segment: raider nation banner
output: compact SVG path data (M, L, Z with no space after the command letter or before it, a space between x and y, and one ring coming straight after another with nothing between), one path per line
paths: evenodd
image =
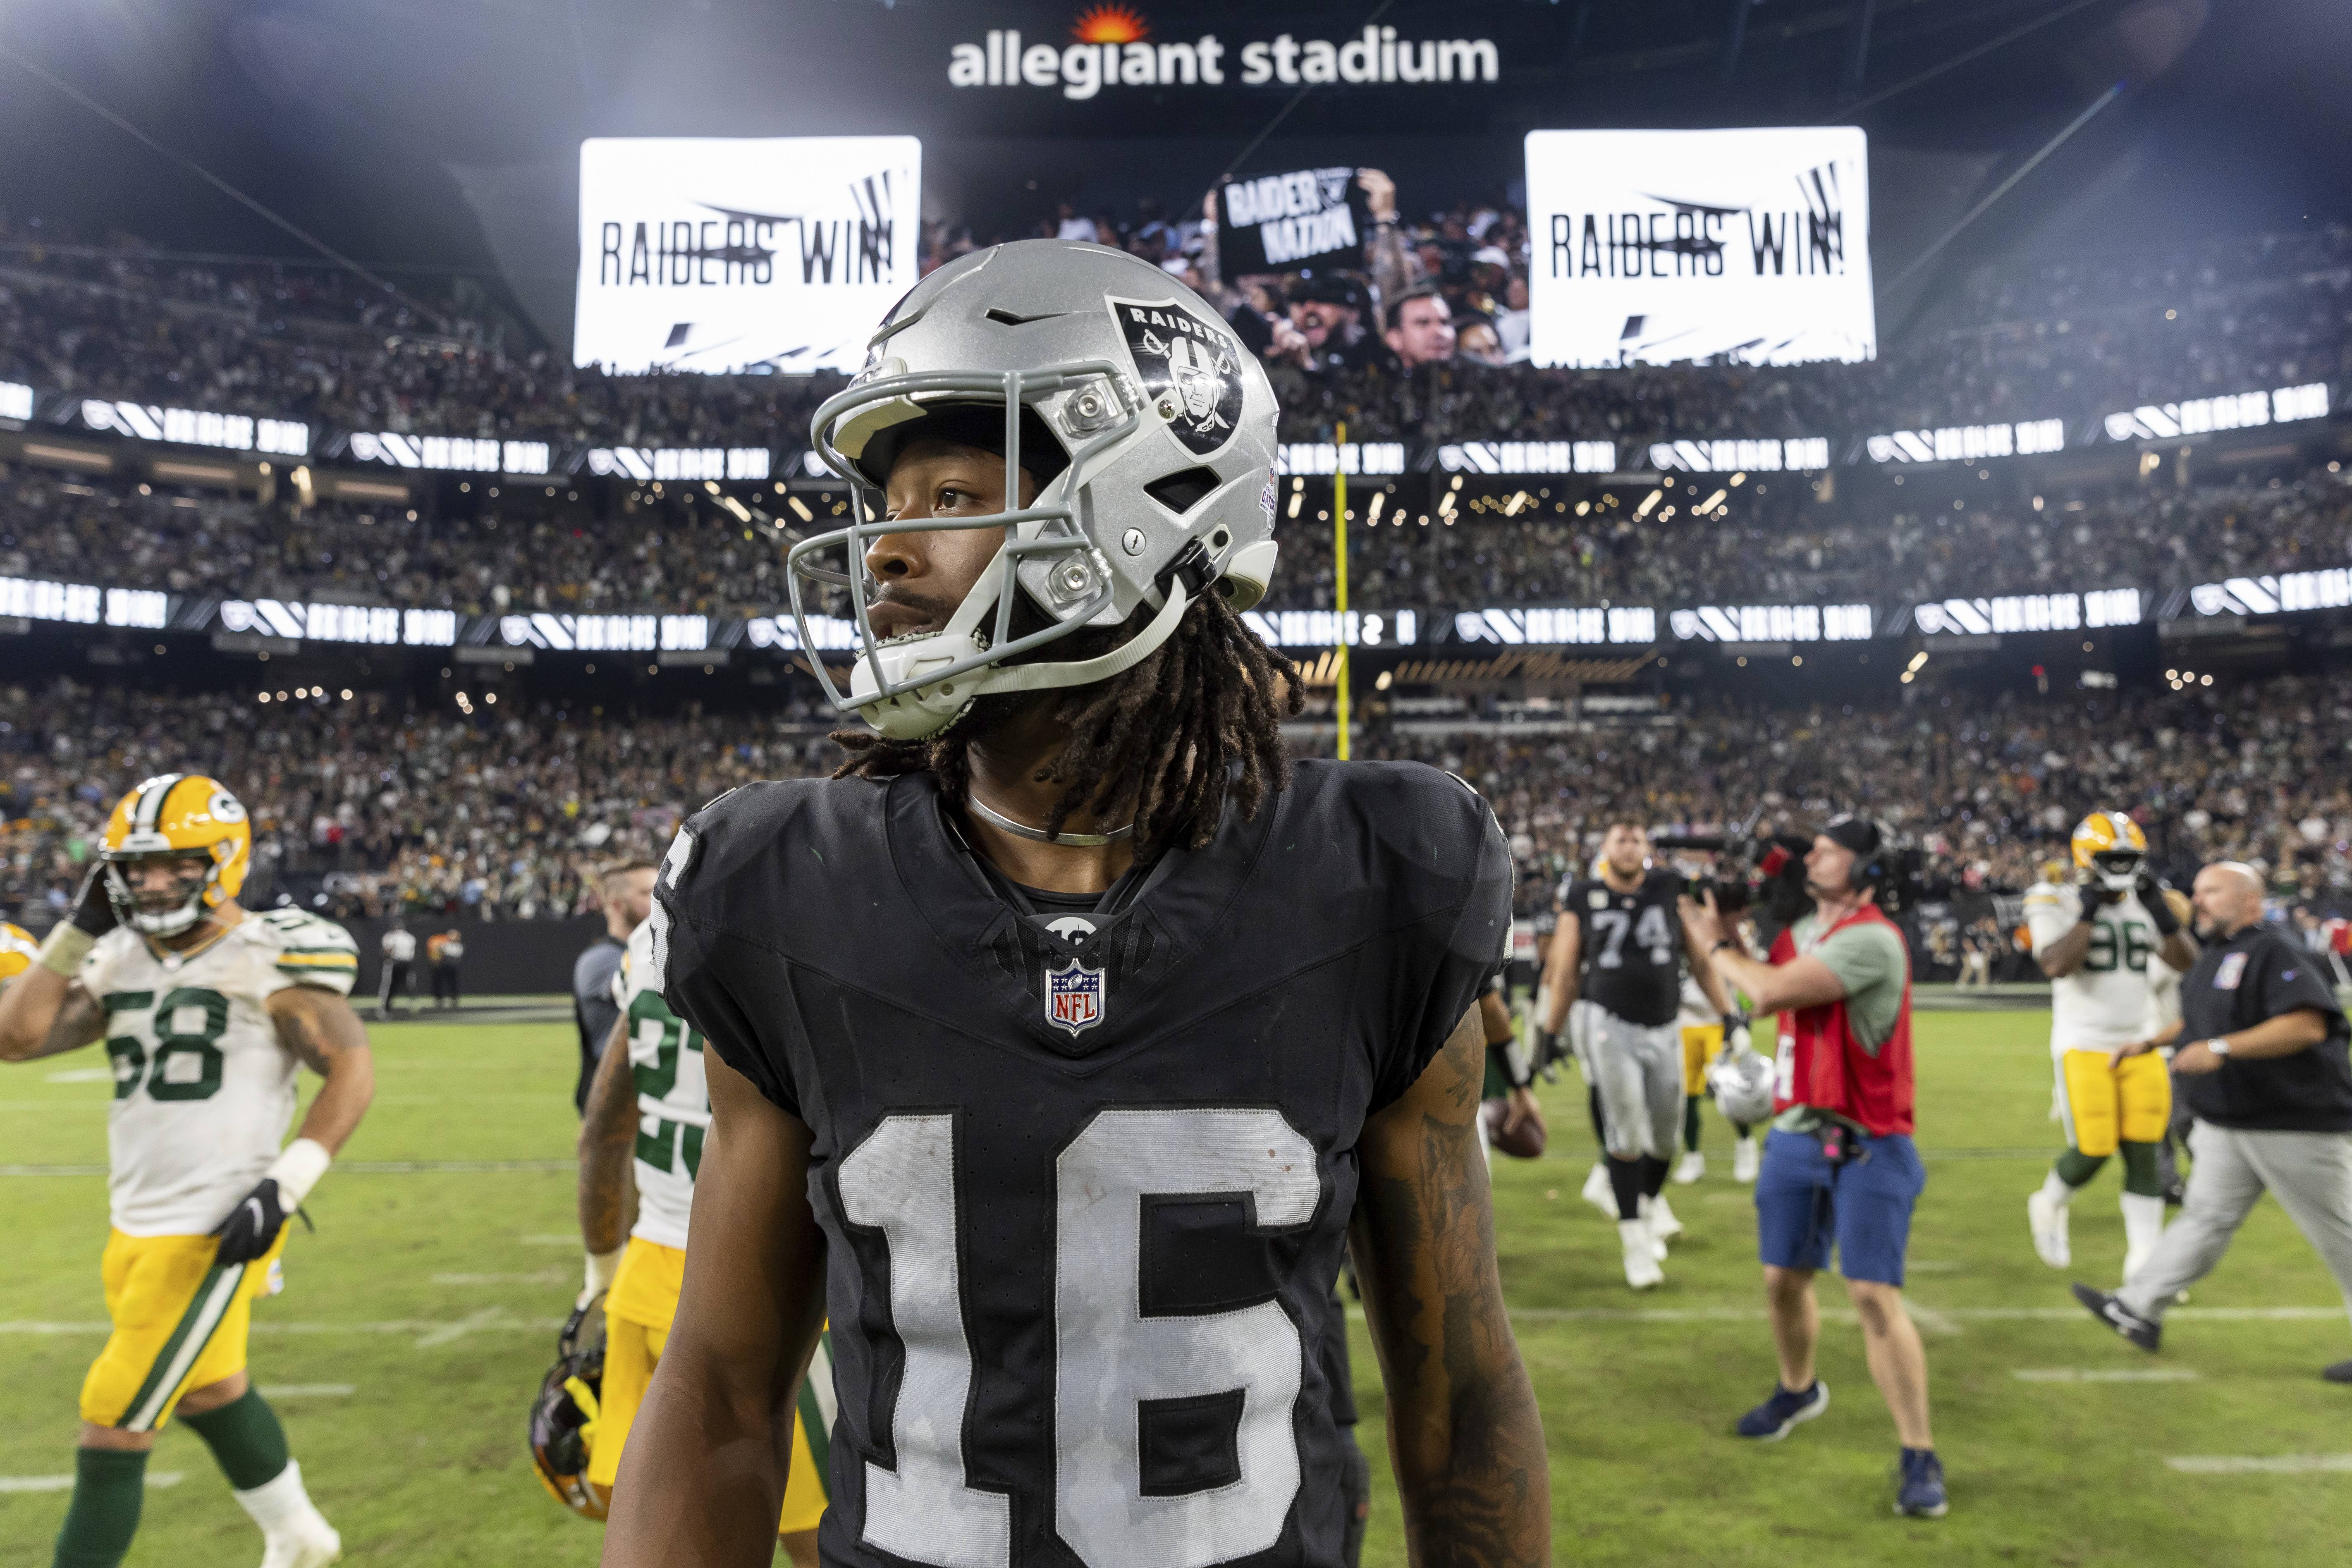
M1696 131L1538 131L1526 137L1530 264L1531 357L1538 365L1592 366L1682 362L1770 363L1870 360L1875 353L1865 137L1858 127Z
M921 143L912 136L741 139L591 139L581 149L579 272L575 310L574 361L631 374L656 368L727 374L759 364L787 373L857 369L874 324L918 279Z
M1323 261L1360 266L1362 240L1370 226L1368 204L1353 167L1329 167L1230 179L1219 187L1219 267L1226 278L1286 270Z

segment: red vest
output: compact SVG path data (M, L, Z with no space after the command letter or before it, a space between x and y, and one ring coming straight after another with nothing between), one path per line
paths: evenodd
M1914 1131L1914 1093L1910 987L1906 952L1903 996L1892 1033L1874 1056L1853 1036L1845 999L1783 1012L1779 1018L1775 1112L1800 1104L1836 1115L1876 1135ZM1874 903L1866 903L1823 933L1823 937L1861 922L1894 926ZM1769 963L1780 966L1798 957L1791 930L1783 930L1771 949Z

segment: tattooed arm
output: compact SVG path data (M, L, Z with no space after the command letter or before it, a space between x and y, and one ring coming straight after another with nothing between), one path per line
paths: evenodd
M304 1116L298 1138L315 1141L330 1153L339 1152L364 1115L374 1092L373 1058L365 1027L342 994L323 988L298 984L269 994L264 1004L283 1046L326 1081Z
M34 964L0 992L0 1061L35 1060L88 1045L103 1036L107 1015L97 1000L79 984L41 964Z
M1363 1183L1349 1233L1373 1341L1387 1385L1391 1450L1404 1513L1410 1563L1416 1568L1537 1568L1549 1563L1551 1526L1547 1453L1537 1405L1501 1300L1486 1167L1475 1127L1484 1068L1484 1033L1475 1006L1405 1096L1367 1122L1360 1145Z
M593 1257L609 1256L624 1247L629 1220L637 1106L634 1071L627 1046L628 1019L625 1015L616 1020L599 1061L584 1109L579 1142L578 1208L584 1248Z

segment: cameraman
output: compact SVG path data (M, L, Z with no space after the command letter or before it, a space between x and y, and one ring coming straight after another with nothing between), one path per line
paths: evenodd
M1932 1446L1924 1346L1900 1299L1911 1214L1924 1184L1924 1169L1911 1138L1914 1100L1908 956L1900 931L1877 906L1890 864L1882 831L1869 820L1846 815L1826 825L1805 857L1806 888L1815 909L1777 937L1769 962L1756 962L1726 930L1711 893L1702 906L1682 899L1679 911L1695 945L1708 953L1723 979L1750 998L1757 1013L1779 1013L1777 1119L1767 1142L1754 1199L1780 1377L1771 1398L1740 1419L1739 1436L1770 1442L1826 1409L1829 1391L1814 1372L1820 1318L1811 1283L1834 1250L1863 1327L1870 1372L1894 1418L1901 1447L1898 1511L1934 1518L1948 1511L1942 1468Z

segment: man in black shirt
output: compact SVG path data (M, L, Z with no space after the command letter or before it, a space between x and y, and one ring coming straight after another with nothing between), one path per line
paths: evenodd
M644 858L633 858L608 865L599 875L599 890L607 931L576 958L572 980L579 1047L579 1068L575 1087L575 1110L583 1111L599 1060L621 1012L612 990L630 933L646 919L651 908L656 866Z
M1549 995L1543 1026L1556 1034L1566 1021L1585 1072L1598 1092L1608 1173L1617 1205L1623 1264L1629 1286L1639 1290L1661 1284L1664 1242L1682 1229L1662 1195L1683 1116L1684 1080L1679 1014L1684 962L1719 1014L1732 1011L1708 956L1685 932L1676 909L1682 879L1670 870L1651 870L1647 825L1622 818L1609 825L1598 878L1570 882L1562 899L1546 976Z
M2262 921L2263 884L2259 873L2240 862L2205 867L2194 883L2193 900L2214 937L2180 984L2182 1020L2167 1037L2116 1047L2116 1060L2181 1038L2170 1066L2198 1121L2190 1142L2196 1160L2180 1216L2164 1234L2150 1259L2113 1295L2076 1284L2076 1298L2120 1334L2150 1352L2158 1348L2164 1308L2219 1263L2236 1230L2265 1190L2273 1193L2352 1300L2352 1060L2347 1060L2347 1023L2318 958L2296 937ZM2328 1381L2352 1384L2352 1360L2325 1369Z

